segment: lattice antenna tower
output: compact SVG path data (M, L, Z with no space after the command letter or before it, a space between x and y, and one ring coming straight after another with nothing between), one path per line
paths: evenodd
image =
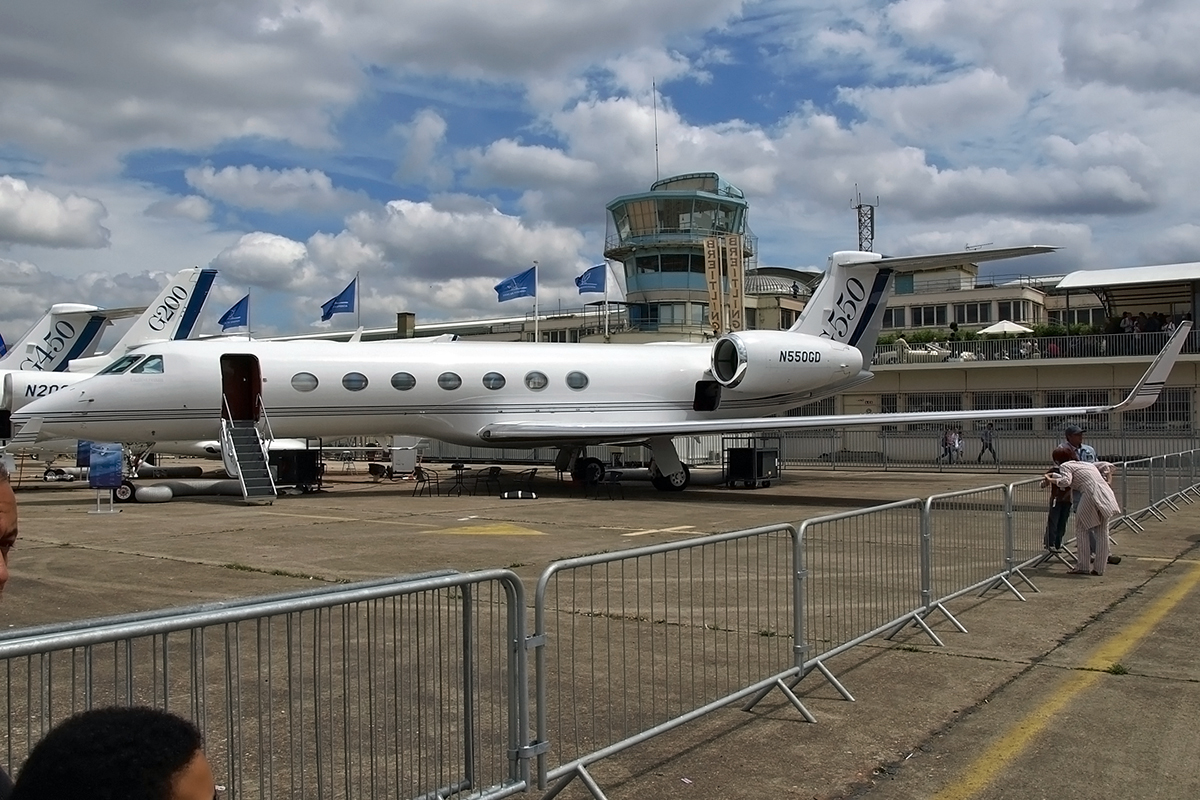
M875 232L875 209L879 204L878 195L875 204L864 203L856 185L855 207L858 217L858 250L862 252L872 252Z

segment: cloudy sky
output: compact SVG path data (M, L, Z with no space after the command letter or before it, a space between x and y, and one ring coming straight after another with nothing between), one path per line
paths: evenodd
M11 342L53 301L121 306L150 301L169 273L198 263L221 270L201 325L212 332L221 313L251 288L257 329L284 332L311 330L324 303L360 272L364 325L391 325L397 310L416 311L419 321L525 313L532 301L495 302L494 283L540 261L542 307L579 305L572 278L602 258L607 200L648 188L657 175L714 170L746 193L763 265L803 267L823 264L830 251L856 247L855 186L871 202L878 198L876 250L897 255L985 244L1058 243L1061 254L1005 264L1003 271L1035 273L1200 260L1200 47L1200 6L1181 0L839 0L336 0L38 1L0 4L0 333ZM352 315L340 315L333 325L353 328Z

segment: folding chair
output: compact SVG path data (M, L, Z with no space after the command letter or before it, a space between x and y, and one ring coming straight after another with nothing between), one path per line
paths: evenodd
M423 493L429 496L440 495L440 482L439 475L436 471L430 470L417 464L413 473L415 483L412 495L417 497Z
M475 481L472 493L477 495L481 482L489 497L493 487L500 493L500 487L501 467L497 466L493 466L478 470L475 474Z

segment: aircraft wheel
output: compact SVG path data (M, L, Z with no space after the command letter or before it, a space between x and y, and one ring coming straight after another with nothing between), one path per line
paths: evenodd
M573 471L573 478L585 484L599 484L603 478L605 470L603 462L596 458L591 457L578 460Z
M122 482L119 486L114 489L114 498L116 502L123 503L134 501L135 497L135 486L128 480Z
M681 471L670 475L666 475L658 474L656 469L652 477L652 484L657 490L674 492L683 491L690 483L690 471L686 465L682 465Z

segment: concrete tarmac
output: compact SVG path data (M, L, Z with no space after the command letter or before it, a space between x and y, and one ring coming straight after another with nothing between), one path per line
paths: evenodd
M1194 629L1200 606L1200 537L1190 505L1138 533L1117 533L1121 562L1102 577L1068 575L1060 563L1030 571L1039 592L1025 591L1026 601L998 592L952 602L951 610L970 632L962 635L943 619L930 617L946 647L936 647L916 628L857 648L829 663L857 700L846 702L816 674L804 679L797 691L819 722L810 725L777 693L749 712L730 707L593 766L590 771L610 798L940 798L1188 798L1200 796L1200 673ZM18 495L21 533L0 612L4 629L285 591L322 582L351 581L440 569L513 568L530 586L552 560L746 528L997 482L996 475L791 471L769 489L696 488L681 494L661 494L645 484L626 482L611 501L604 486L596 500L552 476L534 480L539 500L501 500L494 496L411 497L411 483L373 481L365 474L331 472L327 492L279 499L273 506L247 507L230 498L181 498L165 504L127 504L114 514L98 514L95 491L23 479ZM559 798L588 797L576 781Z

